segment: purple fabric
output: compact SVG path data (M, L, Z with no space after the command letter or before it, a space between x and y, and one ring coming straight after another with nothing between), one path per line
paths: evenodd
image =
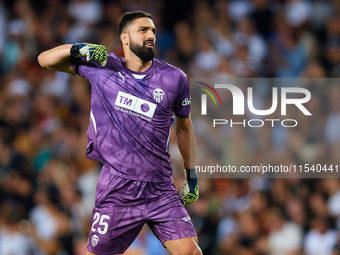
M168 146L168 140L170 132L170 127L173 121L173 112L177 117L188 118L191 106L184 103L186 99L190 99L190 91L188 79L181 70L162 61L154 59L152 65L147 71L140 73L133 72L127 68L123 58L118 58L111 52L106 66L102 68L98 62L87 62L84 57L80 58L79 74L89 80L91 84L91 108L93 113L87 135L88 136L87 157L100 161L109 168L111 173L128 179L153 182L171 181L172 170L169 159ZM132 74L145 75L144 79L136 79ZM76 65L72 64L74 70Z
M92 225L88 245L88 250L93 253L102 255L121 254L128 248L137 236L146 222L161 242L188 237L196 236L196 232L189 216L182 203L182 200L172 182L147 182L130 180L111 174L109 169L104 166L99 178L97 188L96 202L92 217ZM105 224L109 225L105 233Z

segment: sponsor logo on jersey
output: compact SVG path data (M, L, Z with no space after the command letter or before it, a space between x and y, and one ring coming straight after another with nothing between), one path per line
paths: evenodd
M186 98L182 101L182 105L185 106L189 105L190 104L190 100L187 98Z
M129 76L127 75L124 76L120 73L122 72L118 72L118 73L122 78L124 83L125 81L125 77Z
M99 240L98 236L97 235L93 235L91 241L92 246L94 247L98 244Z
M145 116L149 118L152 118L156 109L157 105L153 103L149 102L145 100L129 94L119 91L115 102L115 105L122 108L126 109L129 114L134 115L130 111L134 112Z
M191 220L190 216L186 217L185 217L182 219L186 222L187 222Z
M164 91L162 89L158 88L154 90L153 93L154 100L158 103L159 103L163 100L164 96Z

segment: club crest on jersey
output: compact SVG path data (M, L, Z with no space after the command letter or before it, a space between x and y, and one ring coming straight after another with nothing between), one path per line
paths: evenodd
M98 243L99 239L97 235L93 235L91 241L92 246L95 247Z
M164 96L164 91L162 89L158 88L154 90L153 93L154 100L158 103L159 103L163 100Z

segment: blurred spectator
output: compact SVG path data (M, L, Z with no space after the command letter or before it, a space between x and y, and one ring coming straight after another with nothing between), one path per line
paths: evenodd
M243 18L250 13L253 9L253 5L251 1L249 0L233 0L229 2L228 11L229 16L235 21L237 21Z
M339 144L340 142L340 136L339 129L337 128L340 124L340 103L338 99L340 95L340 87L336 85L329 85L327 89L329 97L330 103L330 111L325 124L325 139L327 143L332 144Z
M255 0L253 1L254 5L254 10L250 13L250 17L254 24L258 33L264 37L264 38L269 39L273 32L274 26L273 27L274 19L274 15L272 10L270 9L269 4L267 0Z
M98 23L102 17L102 11L101 6L99 1L95 0L73 0L69 3L68 7L68 11L71 17L75 19L77 23L84 23L87 25Z
M249 52L248 58L250 63L254 66L260 66L262 61L266 55L267 52L266 47L265 41L257 34L254 28L254 25L251 20L247 19L243 19L238 22L238 28L235 34L235 39L234 39L237 44L244 44L248 46Z
M289 24L293 26L298 26L306 22L311 18L312 10L310 2L305 0L287 0L285 6L285 12L286 18Z
M313 17L310 21L317 31L318 31L322 30L324 25L329 17L336 11L334 8L335 7L328 3L330 2L321 1L317 0L319 1L311 1L312 12L311 17ZM336 4L337 1L335 1L331 0Z
M304 71L301 76L305 78L325 78L326 76L326 72L322 65L317 60L313 60L312 62L311 60L309 64Z
M304 250L306 255L317 255L322 254L327 255L331 255L332 251L336 244L338 236L336 231L331 229L327 218L314 218L311 222L311 226L309 231L306 235L304 245Z
M103 16L103 10L100 2L96 0L74 0L69 3L67 7L68 13L71 17L75 19L74 23L70 29L70 32L68 38L69 42L76 42L85 40L92 37L94 32L92 26L100 22Z
M328 201L328 208L330 216L335 217L339 217L340 215L340 186L339 179L325 179L323 182L323 187L328 196L329 196Z
M188 22L184 21L179 21L181 22L176 23L174 27L174 31L176 42L175 51L173 55L174 56L167 56L166 54L166 57L172 59L177 63L178 63L184 67L184 70L187 70L187 65L189 65L194 55L195 47L193 43L193 33L191 30L190 25Z
M199 49L195 56L194 66L193 64L192 69L193 72L196 68L197 70L197 74L201 72L201 76L207 75L210 72L216 68L219 64L220 60L220 56L213 47L212 43L211 42L207 37L203 36L202 37L199 44Z
M216 18L214 26L210 27L207 31L207 33L211 41L218 52L219 53L226 57L230 57L233 53L232 36L230 29L225 29L229 27L230 27L230 20L223 14L221 14Z
M34 254L40 254L39 248L33 238L29 235L32 231L32 227L29 221L23 219L24 215L24 208L20 207L19 205L15 205L9 202L5 202L0 207L1 211L1 215L0 236L0 254L4 255L15 254L21 255Z
M286 221L283 216L281 210L277 208L271 208L268 213L267 220L268 231L269 229L268 244L269 254L276 255L282 255L299 254L300 250L302 246L302 239L303 235L302 230L300 226L294 223Z
M271 48L274 59L273 60L275 63L277 68L275 76L279 78L294 78L298 77L305 68L307 63L307 52L303 45L298 44L298 39L296 31L287 22L287 20L282 17L278 17L276 21L277 23L277 30L272 41L272 48Z

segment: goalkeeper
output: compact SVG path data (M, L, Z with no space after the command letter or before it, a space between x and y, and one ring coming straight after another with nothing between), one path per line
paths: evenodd
M100 161L103 165L97 184L96 199L87 249L87 255L103 255L122 254L131 244L146 223L171 254L182 255L198 255L202 254L197 244L197 235L189 215L184 206L189 205L198 199L199 194L197 173L195 169L196 161L196 148L190 113L190 91L188 79L180 69L154 58L155 54L156 29L150 15L144 12L130 12L123 15L119 23L119 33L124 52L124 58L118 57L112 53L108 54L104 46L84 43L78 43L71 45L62 45L39 54L38 60L41 66L47 69L81 75L91 82L91 103L90 122L87 134L88 142L86 154L88 158ZM174 120L173 113L176 117L176 127L177 141L184 163L185 180L179 195L172 181L172 170L170 162L169 145L170 128Z

